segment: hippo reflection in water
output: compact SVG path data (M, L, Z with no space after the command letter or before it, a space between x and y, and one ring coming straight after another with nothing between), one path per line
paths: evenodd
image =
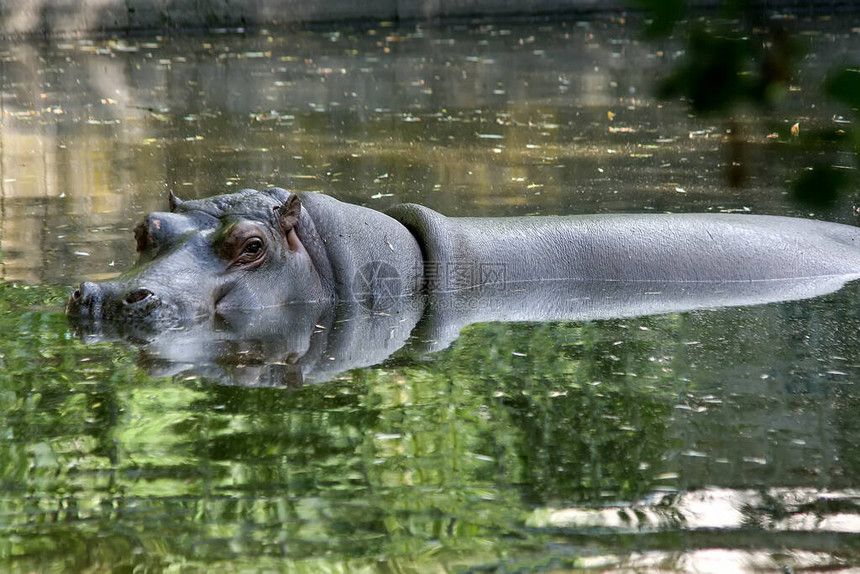
M726 214L668 214L501 218L448 218L420 205L404 204L383 213L314 193L293 194L277 187L262 191L249 190L193 201L181 201L171 195L169 213L151 213L135 231L139 259L134 267L111 282L83 283L70 297L67 312L89 337L102 338L113 334L148 341L155 354L175 365L207 361L231 348L257 342L261 365L275 360L281 373L272 376L252 375L273 384L323 378L335 372L380 362L412 338L413 344L430 350L447 346L465 325L483 321L581 320L633 316L798 299L829 293L860 276L860 229L845 225L785 217Z

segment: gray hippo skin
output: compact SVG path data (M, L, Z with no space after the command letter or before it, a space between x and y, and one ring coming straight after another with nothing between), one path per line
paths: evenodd
M248 190L185 203L171 196L171 213L150 213L135 230L139 260L134 267L114 280L98 284L85 282L72 295L67 308L69 314L96 320L133 320L161 328L236 309L263 309L301 302L357 300L353 282L359 269L383 260L400 279L403 287L395 296L409 296L421 283L421 254L416 241L404 227L383 213L343 203L319 194L304 194L304 206L300 205L299 196L276 187L262 192ZM364 294L371 297L378 289L370 275L371 284L358 283Z
M88 336L98 338L110 333L155 344L174 363L213 355L213 342L253 340L279 341L266 356L285 364L298 365L298 379L326 379L322 374L377 363L408 342L429 351L447 346L465 325L481 321L529 321L602 319L799 299L831 292L860 275L860 229L845 225L783 217L725 214L668 214L503 218L448 218L419 205L399 205L385 214L313 193L292 194L278 187L182 202L171 195L171 213L151 213L135 231L140 259L134 267L110 282L82 284L71 296L66 311Z

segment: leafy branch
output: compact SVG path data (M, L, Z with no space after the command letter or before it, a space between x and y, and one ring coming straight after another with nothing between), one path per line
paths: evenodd
M722 115L727 118L731 161L728 175L729 185L738 186L744 180L741 128L734 116L740 106L751 105L766 113L776 108L786 97L800 51L789 32L778 20L766 20L754 2L739 0L724 0L720 3L718 18L686 20L689 11L688 0L631 0L635 7L645 10L649 16L645 28L646 37L656 41L668 38L684 25L684 59L661 84L658 95L664 99L683 98L696 115ZM806 148L821 152L811 166L805 166L792 185L792 196L800 202L811 206L822 207L832 204L844 189L857 179L856 169L860 152L860 133L855 126L860 117L860 66L832 70L822 86L822 95L851 109L855 120L807 134L802 138L790 138ZM799 126L794 125L790 134L799 135Z

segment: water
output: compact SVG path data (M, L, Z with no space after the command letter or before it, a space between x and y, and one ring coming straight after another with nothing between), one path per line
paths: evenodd
M860 568L860 426L856 421L860 375L860 289L857 284L810 300L632 318L542 323L484 323L467 326L447 347L431 352L421 337L398 332L390 346L318 357L317 377L300 386L290 365L320 350L284 335L283 345L267 346L253 336L186 347L170 333L151 344L79 340L60 310L73 283L109 277L133 263L132 228L146 211L165 209L168 188L187 198L268 184L320 192L381 209L402 201L419 202L450 215L510 215L634 211L740 211L801 215L853 223L860 190L850 189L832 208L812 212L789 201L786 183L818 153L796 145L787 127L799 122L801 134L851 119L819 96L817 86L828 67L860 60L860 36L849 20L793 22L806 53L796 84L777 111L743 110L745 187L728 188L724 119L688 117L684 105L653 100L654 79L674 62L678 46L641 43L632 24L616 20L409 28L382 25L344 30L228 32L206 36L12 42L1 45L2 291L0 298L0 554L10 571L242 571L614 569L727 571Z

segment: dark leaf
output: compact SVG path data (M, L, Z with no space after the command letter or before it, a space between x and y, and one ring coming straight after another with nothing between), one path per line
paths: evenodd
M844 103L852 108L856 111L860 111L860 69L855 69L845 68L835 73L827 80L826 87L826 91L828 95Z
M794 199L809 206L826 207L834 203L838 197L840 188L846 183L846 173L829 166L817 166L812 170L805 172L795 184L793 190Z
M688 99L694 110L699 113L717 112L730 107L738 101L749 97L752 91L748 80L744 76L744 66L748 53L747 43L743 40L715 35L700 28L691 32L686 64L676 71L661 87L661 97L683 96Z
M644 10L650 13L651 19L645 31L648 36L655 37L665 37L671 34L676 24L685 14L687 7L687 0L633 0L632 4L636 7Z

